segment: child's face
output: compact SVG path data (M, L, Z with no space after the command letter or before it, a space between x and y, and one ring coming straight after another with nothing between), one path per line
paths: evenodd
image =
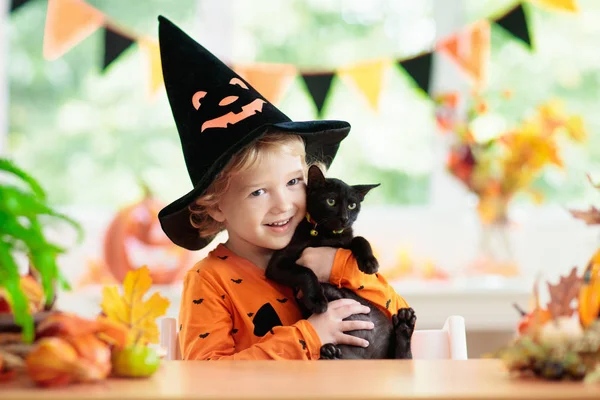
M254 254L280 249L289 244L297 226L305 215L306 197L303 163L300 156L277 150L250 169L235 175L231 179L229 188L218 205L218 210L212 214L215 219L224 223L229 235L229 245L239 253Z

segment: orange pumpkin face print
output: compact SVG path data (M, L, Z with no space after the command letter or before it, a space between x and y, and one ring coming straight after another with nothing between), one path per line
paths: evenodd
M203 113L210 114L212 118L207 118L201 127L201 133L210 128L226 128L261 112L266 101L260 98L256 98L245 104L238 104L244 102L248 97L248 87L240 78L232 78L229 83L232 94L221 98L218 102L216 98L211 98L210 93L206 91L196 91L192 97L192 105L198 111ZM246 93L239 93L239 91L246 91Z

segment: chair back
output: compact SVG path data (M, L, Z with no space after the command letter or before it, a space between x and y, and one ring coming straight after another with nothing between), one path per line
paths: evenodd
M442 359L465 360L468 358L467 351L466 332L464 318L461 316L449 316L442 329L420 330L415 330L412 337L411 348L413 355L413 359ZM166 351L165 360L180 360L181 358L176 319L171 317L162 318L160 325L160 346Z

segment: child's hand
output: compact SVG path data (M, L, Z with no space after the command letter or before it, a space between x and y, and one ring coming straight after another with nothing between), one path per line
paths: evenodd
M332 247L308 247L303 250L301 257L296 262L296 263L312 270L316 275L319 281L327 283L330 281L330 276L337 249Z
M369 307L361 305L360 303L352 299L340 299L329 302L327 311L321 314L313 314L308 320L317 332L323 345L327 343L352 345L362 347L367 347L370 343L363 339L343 333L349 331L369 329L373 329L375 325L370 321L353 320L347 321L342 321L351 315L361 313L365 314L370 311Z

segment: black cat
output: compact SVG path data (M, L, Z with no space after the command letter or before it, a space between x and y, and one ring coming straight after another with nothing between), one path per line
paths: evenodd
M325 312L329 301L344 298L351 298L370 308L370 313L352 315L346 320L371 320L375 326L372 330L360 330L348 332L353 335L367 340L370 345L366 348L355 346L326 344L321 349L321 359L412 359L411 340L416 318L413 308L400 309L391 321L379 308L369 301L361 297L351 290L320 282L311 269L295 264L305 247L321 247L325 246L350 249L357 262L359 270L366 274L375 274L378 270L379 266L368 241L362 237L353 235L352 226L359 214L361 203L368 192L380 184L351 186L338 179L325 177L319 167L311 166L308 172L307 197L307 216L298 226L289 245L273 254L265 273L267 278L303 292L299 304L306 318L312 314Z

